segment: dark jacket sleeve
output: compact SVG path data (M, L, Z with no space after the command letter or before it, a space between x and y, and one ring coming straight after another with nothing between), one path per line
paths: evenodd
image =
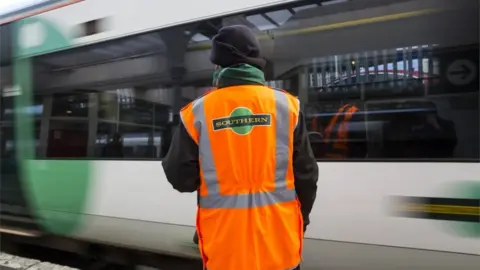
M310 223L309 216L316 198L318 175L318 168L310 143L303 113L300 112L298 124L294 132L293 166L294 174L295 187L297 195L301 204L301 210L304 222L304 231L309 223Z
M199 151L198 146L190 136L182 123L180 123L174 135L173 136L169 150L165 158L163 159L162 164L167 179L174 189L180 192L194 192L199 188L200 184L199 155Z

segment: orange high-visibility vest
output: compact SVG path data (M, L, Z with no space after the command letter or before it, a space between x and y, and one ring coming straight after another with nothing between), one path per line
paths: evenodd
M348 104L346 104L340 108L335 116L331 120L325 131L326 135L325 137L327 144L326 157L330 158L343 159L347 158L348 154L348 124L352 117L354 113L358 112L358 107Z
M300 264L303 241L303 222L298 199L295 192L292 160L293 150L293 132L296 127L299 115L299 102L297 98L285 92L263 86L243 85L224 88L212 91L184 107L181 111L182 122L189 134L199 147L200 173L200 197L197 215L197 228L199 236L199 246L206 269L211 270L276 270L293 269Z

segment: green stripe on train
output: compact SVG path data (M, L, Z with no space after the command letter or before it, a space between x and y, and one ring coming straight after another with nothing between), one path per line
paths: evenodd
M34 129L35 119L23 110L16 110L15 124L17 159L21 165L20 175L29 205L37 218L39 223L47 232L66 235L72 233L80 227L85 211L87 197L90 185L91 173L90 161L74 160L35 160L35 144ZM21 94L15 98L15 108L24 108L32 105L33 94L32 58L25 58L26 55L47 53L56 47L60 43L68 42L67 38L61 36L61 32L51 23L46 23L37 17L24 19L16 23L15 32L15 42L14 79L14 83L20 87ZM32 42L25 44L26 35L30 32L25 29L38 29L39 23L43 29L46 36L41 43Z
M446 186L445 190L445 194L461 198L478 200L476 202L480 202L480 180L461 180ZM460 221L448 224L449 225L448 230L449 229L457 235L463 237L476 238L480 238L480 215L477 222L462 222Z
M40 221L40 224L48 231L52 233L63 234L71 234L78 229L85 214L85 210L87 195L89 189L90 169L89 161L49 160L24 160L25 168L24 180L28 187L29 197L29 201L35 209L35 212Z

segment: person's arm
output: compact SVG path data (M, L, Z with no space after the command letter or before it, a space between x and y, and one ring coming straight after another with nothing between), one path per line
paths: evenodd
M198 146L190 136L183 124L184 123L180 123L177 130L173 136L169 150L162 162L162 166L166 175L167 179L174 189L180 192L194 192L200 187L199 151Z
M300 112L298 124L294 132L293 166L295 186L296 192L301 205L301 210L304 223L304 232L307 226L310 222L309 215L313 207L316 197L318 177L318 168L310 143L306 126L306 122L303 113Z

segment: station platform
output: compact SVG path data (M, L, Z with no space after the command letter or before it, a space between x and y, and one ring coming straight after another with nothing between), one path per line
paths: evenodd
M43 262L39 260L25 258L13 255L7 253L1 252L0 255L0 270L59 270L80 270L80 269L54 264L47 262Z

